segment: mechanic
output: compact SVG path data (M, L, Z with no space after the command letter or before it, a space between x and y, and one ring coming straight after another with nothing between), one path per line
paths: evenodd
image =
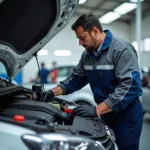
M98 19L91 14L85 14L80 16L72 26L72 28L75 32L76 35L79 40L79 44L83 46L85 49L77 66L73 70L69 77L68 77L63 81L56 87L46 92L44 99L45 100L54 96L60 95L64 95L69 94L75 91L80 89L84 86L89 83L91 87L94 97L97 106L83 105L76 107L73 111L74 115L85 117L95 117L100 116L113 130L115 134L116 138L116 142L118 146L119 150L139 150L139 142L142 128L143 116L143 112L141 103L139 98L142 94L140 74L139 70L137 54L135 50L132 45L125 41L116 37L108 30L103 31L102 27Z

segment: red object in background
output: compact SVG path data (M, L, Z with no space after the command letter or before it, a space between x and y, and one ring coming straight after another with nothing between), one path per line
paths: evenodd
M18 122L24 122L25 118L23 115L14 115L13 119Z
M150 81L150 77L148 76L147 76L143 78L142 81L142 86L147 87Z
M50 73L51 81L52 83L56 83L57 82L58 70L56 69L52 70Z

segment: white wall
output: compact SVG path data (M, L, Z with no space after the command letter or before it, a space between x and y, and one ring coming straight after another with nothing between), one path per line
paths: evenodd
M113 34L113 35L125 40L129 42L130 42L130 25L126 23L121 22L117 22L116 20L116 22L112 22L112 23L107 25L103 25L103 28L106 29L110 29L110 30Z
M50 68L51 66L52 61L56 60L58 64L60 64L69 63L73 61L77 63L80 58L80 56L84 49L78 44L78 40L75 35L73 31L71 30L71 26L77 18L75 17L73 17L68 26L64 29L51 40L43 49L48 49L49 51L49 55L47 56L39 56L39 62L43 61L45 62L47 67ZM103 25L103 29L110 29L114 35L126 40L129 41L129 25L125 23L119 22L114 22L114 23L107 25ZM35 58L34 58L24 67L23 74L23 79L24 83L28 82L30 78L35 78L36 75L38 70ZM72 52L72 56L70 57L55 57L52 53L56 50L61 50L59 49L64 49L71 50Z
M144 15L142 18L142 22L141 26L142 26L141 30L141 34L142 38L149 36L150 36L150 28L149 30L150 26L150 11L145 14ZM130 27L130 41L135 41L136 39L136 30L135 19L134 19L131 24Z
M144 15L142 18L142 22L141 27L142 25L141 32L141 37L142 39L146 37L150 37L150 11L145 14ZM150 67L150 63L149 60L150 56L150 52L142 52L140 53L140 57L141 61L140 59L141 65L141 67L145 66ZM136 41L136 29L135 20L133 20L131 24L130 31L130 41L133 42L131 41Z

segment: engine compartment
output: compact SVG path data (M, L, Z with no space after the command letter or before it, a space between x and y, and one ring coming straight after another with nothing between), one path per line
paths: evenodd
M74 116L70 113L68 113L64 112L64 107L67 105L75 105L75 104L65 101L56 97L52 99L48 102L43 102L41 98L40 99L40 95L39 91L37 92L21 87L16 86L18 87L9 88L11 89L9 91L7 86L7 92L2 92L5 94L1 94L0 99L0 121L6 122L12 124L18 125L32 130L36 132L37 133L42 133L46 132L51 133L56 133L73 135L82 136L98 141L102 143L106 149L111 150L109 149L113 150L114 148L113 142L111 140L106 131L106 124L99 118L85 118L78 116ZM16 115L19 116L23 116L24 118L22 121L15 119ZM4 89L6 87L3 87L3 91ZM13 88L17 90L12 90ZM10 85L13 86L15 85ZM37 97L39 98L34 98Z

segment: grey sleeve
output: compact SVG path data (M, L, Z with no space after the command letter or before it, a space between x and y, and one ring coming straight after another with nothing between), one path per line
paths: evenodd
M139 69L137 56L136 52L132 46L130 47L126 47L124 48L115 55L114 63L115 65L115 75L117 78L119 82L119 84L116 88L114 92L115 93L109 94L109 97L105 100L106 104L116 112L117 112L125 108L134 100L142 94L141 85L141 81Z
M87 80L85 73L84 66L84 61L85 53L84 51L79 62L77 66L74 68L73 69L70 75L63 81L62 80L58 86L60 86L62 88L63 92L64 95L72 93L75 91L79 90L80 89L88 83Z

